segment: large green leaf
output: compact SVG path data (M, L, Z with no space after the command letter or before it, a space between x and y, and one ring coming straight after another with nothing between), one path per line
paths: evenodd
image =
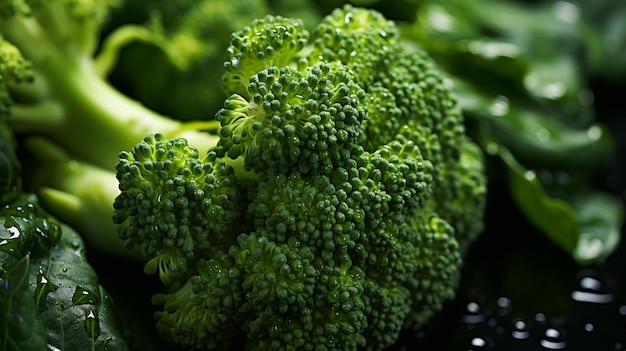
M559 197L552 195L541 181L535 171L523 167L504 146L490 143L485 147L503 160L507 168L510 193L519 208L529 220L553 242L569 254L580 264L584 265L601 262L618 248L621 238L621 227L623 223L624 205L618 198L600 191L592 190L588 187L574 188L565 193L561 193Z
M124 351L128 349L119 327L112 300L100 285L97 274L87 260L84 243L79 235L70 227L59 222L40 208L35 195L22 193L16 200L0 209L0 284L0 351L11 350L120 350Z
M16 263L0 277L0 350L7 351L17 351L46 350L46 337L45 328L38 318L36 307L32 296L32 292L29 286L30 264L30 256L26 255Z
M38 284L45 280L44 295L38 297L38 309L41 320L47 329L48 343L60 350L126 350L127 346L121 334L113 307L111 298L99 284L97 274L88 262L86 256L83 242L79 235L68 226L62 225L62 236L58 244L46 255L36 258L33 264L41 274ZM36 272L32 270L31 277L36 276Z

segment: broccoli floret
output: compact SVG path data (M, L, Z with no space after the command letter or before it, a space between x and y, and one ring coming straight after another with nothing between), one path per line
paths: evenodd
M304 27L304 23L298 19L286 18L279 16L267 16L260 19L255 20L249 25L240 30L233 33L227 50L224 65L225 71L222 77L226 92L230 94L238 94L248 97L248 87L251 77L264 70L271 67L283 67L293 63L296 56L308 42L309 33Z
M221 124L219 141L216 149L219 155L235 158L245 154L244 163L247 169L258 171L270 169L285 172L294 167L303 173L313 172L326 173L346 162L358 142L362 131L361 122L365 113L365 106L362 102L365 98L365 92L350 79L349 72L345 66L326 64L317 64L308 68L302 73L288 66L280 68L274 66L263 70L251 77L245 95L234 94L225 101L224 106L215 117Z
M5 40L0 35L0 118L5 118L10 115L10 109L15 97L11 94L10 89L14 88L22 83L32 82L34 78L31 62L25 59L17 47Z
M329 14L310 35L299 20L267 15L234 34L225 58L225 85L230 95L216 115L219 141L205 156L215 162L236 159L250 172L244 181L237 172L215 173L216 194L239 191L237 196L222 197L221 208L238 208L238 216L219 211L211 220L219 224L202 224L206 235L192 239L182 273L157 300L164 307L157 314L159 328L165 337L191 349L215 349L243 339L248 350L380 350L392 344L406 323L426 323L454 295L465 250L481 230L486 188L482 154L466 136L463 119L444 77L425 53L400 43L396 26L375 11L346 6ZM164 200L171 192L159 184L175 184L182 170L191 173L198 156L181 140L148 135L147 141L168 145L162 153L180 161L159 174L159 183L143 186L145 171L128 171L129 155L123 152L117 168L122 200L128 205L122 209L121 218L132 212L142 220L128 220L118 229L121 237L141 246L144 252L153 253L172 246L179 220L191 221L192 215L160 215ZM191 193L179 192L175 196L185 203L193 202ZM149 148L150 171L154 168L154 149ZM146 232L150 235L129 237L127 233ZM208 249L199 253L190 248L200 245ZM221 232L220 225L228 232L227 241ZM143 142L133 152L146 148Z
M225 349L233 342L240 320L239 306L245 299L242 293L241 268L235 264L233 257L219 250L211 250L210 259L199 259L194 267L196 274L189 279L181 288L170 293L164 293L156 294L153 298L153 303L157 305L163 305L163 311L157 311L155 315L157 322L157 329L170 340L188 349L202 350L207 349Z
M399 35L395 23L385 18L381 13L363 8L355 8L348 5L348 7L338 8L322 19L314 30L311 54L307 56L307 64L319 61L326 62L338 61L349 66L355 73L361 84L368 85L375 76L374 73L378 71L378 64L388 51L396 51L390 48L397 44Z
M196 148L188 145L187 140L182 138L166 139L161 133L148 136L129 152L122 152L116 168L121 194L116 197L113 205L115 209L113 220L118 225L117 230L121 239L128 240L130 245L139 244L143 252L151 258L146 265L146 273L153 274L158 271L163 284L170 285L180 276L185 278L190 265L214 246L223 248L233 242L237 223L241 216L240 192L233 168L217 158L215 153L211 152L201 159Z

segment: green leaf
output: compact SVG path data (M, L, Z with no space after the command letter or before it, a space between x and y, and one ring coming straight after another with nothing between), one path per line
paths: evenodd
M26 255L11 267L0 279L0 351L17 351L46 350L46 335L44 325L39 321L37 310L29 286L30 256Z
M57 287L48 292L39 307L40 316L41 320L48 329L49 344L61 350L127 350L127 346L121 334L114 309L112 299L100 285L95 271L87 261L84 244L80 236L70 226L62 225L62 235L59 244L52 248L47 255L35 258L33 264L37 264L48 282L52 282Z
M548 196L545 192L543 186L536 173L523 167L508 150L501 146L497 146L497 153L508 167L509 188L512 196L517 205L530 221L551 240L567 252L571 253L576 249L580 236L579 226L574 211L566 201Z
M612 137L606 127L600 124L593 124L586 128L579 128L570 126L554 118L550 118L540 111L524 106L510 106L508 112L499 116L483 114L480 118L489 126L491 135L510 150L524 165L536 167L544 167L552 169L590 169L607 160L613 151L614 146Z
M543 167L553 169L565 169L588 170L607 160L614 150L614 141L608 129L602 124L594 123L578 127L566 122L569 116L564 106L548 108L526 101L520 96L509 96L488 93L482 86L457 77L452 77L455 95L466 116L480 124L483 132L494 141L505 146L521 163L528 167Z
M0 204L4 204L14 199L21 186L20 171L21 173L21 165L15 153L15 142L12 133L4 121L0 123Z
M499 156L504 162L507 168L510 193L517 206L533 224L553 242L572 256L575 261L582 265L586 265L603 261L618 248L620 240L624 209L623 203L613 196L598 191L590 190L586 187L582 189L573 189L565 197L559 198L551 196L534 171L523 167L505 147L492 142L486 144L486 149L490 154Z
M0 284L0 341L1 351L8 350L95 350L129 350L120 331L112 300L100 285L95 271L87 260L84 243L79 235L71 227L60 223L43 210L38 204L36 195L22 194L17 200L0 209ZM44 340L43 347L21 347L38 339Z
M583 191L574 197L571 202L580 226L580 237L576 248L573 253L576 260L584 264L591 263L603 260L616 250L619 245L621 238L621 229L624 218L624 205L618 198L604 193L587 191Z

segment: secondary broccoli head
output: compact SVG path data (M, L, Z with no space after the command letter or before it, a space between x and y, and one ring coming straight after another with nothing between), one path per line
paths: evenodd
M18 48L0 35L0 117L8 117L10 114L10 109L14 98L9 90L10 86L22 83L28 83L33 81L34 75L30 61L26 60Z
M232 33L248 25L253 20L267 14L269 10L265 0L232 1L228 0L180 1L163 0L151 1L148 7L144 1L122 1L121 9L115 11L111 19L114 27L117 23L136 23L138 18L149 23L145 27L149 32L148 44L144 41L145 36L131 43L123 42L126 46L119 53L120 57L110 78L116 86L124 87L143 103L161 113L188 120L205 118L208 111L213 111L219 108L227 96L219 82L222 72L224 50L229 44ZM123 25L115 30L121 34L128 26ZM160 72L146 76L145 72Z
M225 323L238 325L249 350L381 350L393 343L408 322L426 322L454 293L464 250L480 231L485 193L485 175L480 152L465 135L463 119L444 78L425 54L400 43L395 26L375 11L345 6L325 18L307 43L294 21L268 17L235 34L230 53L252 48L239 66L232 64L232 55L227 62L226 79L246 84L243 93L233 93L215 117L220 123L218 145L208 153L219 158L242 159L248 169L254 171L253 182L239 183L244 214L240 219L244 224L228 248L221 246L217 254L206 250L204 259L223 264L222 276L215 278L215 272L192 270L190 284L202 280L217 283L216 294L207 299L205 288L188 288L182 292L193 302L194 309L166 307L159 315L172 339L188 337L196 345L217 343L204 316L229 313ZM191 320L180 315L196 315L200 314L198 327L190 327ZM238 298L223 295L222 285L232 288ZM285 51L274 50L274 44L288 41Z
M131 245L138 244L150 259L146 265L147 273L159 273L161 279L167 286L181 276L185 277L190 265L213 246L226 246L234 241L233 232L236 222L240 217L238 200L240 192L233 169L218 159L213 152L200 160L197 150L181 138L167 139L159 134L149 135L129 152L122 152L116 168L121 193L115 200L113 221L117 223L119 236Z
M110 8L115 4L116 0L64 0L40 1L1 0L0 5L0 17L4 20L0 24L0 32L6 38L19 46L27 57L41 57L54 47L62 47L66 50L76 55L89 56L94 52L98 43L98 32L108 15ZM36 35L38 40L31 41L30 35ZM47 35L40 36L38 30L43 30Z

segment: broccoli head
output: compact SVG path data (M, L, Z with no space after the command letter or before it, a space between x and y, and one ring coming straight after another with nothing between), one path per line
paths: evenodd
M351 150L358 145L365 108L361 102L365 97L365 92L352 80L346 66L333 65L320 63L307 68L303 73L288 66L280 68L273 66L252 76L247 88L248 99L238 93L230 96L216 116L217 121L221 122L220 137L216 150L220 156L227 155L233 159L245 154L244 163L248 169L259 171L270 169L285 172L292 168L304 173L313 172L327 173L349 160Z
M122 152L117 168L120 191L115 216L121 238L137 246L175 274L160 274L168 290L154 298L164 308L156 314L159 329L165 337L190 349L224 348L243 339L248 350L380 350L394 343L406 323L426 323L454 294L465 250L481 231L486 189L483 155L465 134L464 121L446 79L425 53L402 44L395 25L377 12L348 5L329 14L310 35L300 20L273 16L264 17L235 33L225 59L224 85L230 96L216 115L219 141L203 158L184 139L150 135L130 152ZM228 165L234 160L243 162L244 174ZM153 259L148 259L146 268L154 265Z

